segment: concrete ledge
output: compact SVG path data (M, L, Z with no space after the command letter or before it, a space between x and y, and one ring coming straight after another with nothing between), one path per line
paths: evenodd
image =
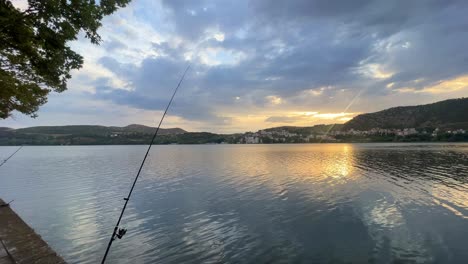
M25 264L59 264L66 263L49 245L12 210L9 206L5 206L5 202L0 199L0 239L2 243L0 243L0 264L8 264L12 263Z

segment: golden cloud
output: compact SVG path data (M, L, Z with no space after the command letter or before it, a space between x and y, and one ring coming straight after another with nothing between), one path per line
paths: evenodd
M435 84L431 86L426 87L422 89L417 89L413 87L402 87L394 90L399 92L406 93L425 93L438 94L454 92L462 90L468 89L468 75L464 75L448 80L439 81Z

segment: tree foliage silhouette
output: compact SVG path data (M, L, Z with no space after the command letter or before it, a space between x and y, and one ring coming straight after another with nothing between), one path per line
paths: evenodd
M67 89L67 82L71 77L70 70L82 68L83 57L75 52L66 44L70 41L76 40L78 34L81 30L93 44L99 44L101 39L97 31L101 24L102 18L115 12L118 8L125 7L131 0L101 0L97 3L93 0L28 0L27 9L23 10L17 9L9 0L0 0L0 119L6 119L15 110L32 117L37 117L36 113L41 105L47 102L47 96L51 91L62 92Z

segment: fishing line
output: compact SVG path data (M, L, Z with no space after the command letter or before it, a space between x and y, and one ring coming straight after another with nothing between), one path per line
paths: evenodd
M3 161L0 165L0 167L4 165L7 161L15 155L23 146L21 145L16 151L7 158L3 160Z
M185 70L178 83L169 101L161 118L150 143L135 178L129 192L127 197L124 198L125 202L117 222L115 226L111 237L104 255L101 264L105 263L105 261L111 246L116 237L120 239L124 236L127 230L123 228L119 228L120 223L127 206L129 200L131 196L134 189L136 183L139 177L145 162L147 158L151 148L158 134L160 127L173 100L181 84L184 79L186 74L190 67L190 63Z

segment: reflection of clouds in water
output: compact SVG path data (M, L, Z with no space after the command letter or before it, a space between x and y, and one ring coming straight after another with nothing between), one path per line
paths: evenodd
M237 224L237 220L234 215L231 215L232 218L228 220L226 219L214 220L207 216L201 217L185 223L182 231L185 235L182 240L186 247L190 247L194 251L199 251L201 254L209 256L217 256L221 262L226 250L225 247L228 247L238 239L244 238L247 230Z
M404 224L404 220L401 213L394 203L392 205L386 201L382 201L380 204L376 204L376 206L369 212L368 217L368 221L375 225L381 226L381 227L390 229L395 228Z
M369 232L375 240L375 256L383 256L388 255L395 259L424 263L433 261L438 258L450 259L447 243L450 239L445 235L433 231L444 225L440 220L449 215L465 218L468 198L466 184L460 180L460 171L454 171L452 164L457 161L457 167L465 166L457 153L409 151L404 153L399 150L387 152L369 152L364 155L357 155L358 165L364 168L363 173L369 180L367 190L360 194L359 205L363 218L369 227Z
M235 257L242 262L256 256L270 255L272 259L286 257L291 258L298 255L302 245L295 238L281 228L276 228L274 221L257 226L257 223L242 221L239 212L232 211L221 215L209 215L205 212L192 215L187 218L181 230L184 235L181 239L183 251L195 253L194 258L198 262L208 262L217 263L224 262ZM265 243L270 247L259 251ZM253 211L249 217L257 217Z
M70 207L69 213L71 229L70 233L68 235L68 239L73 243L75 247L83 246L96 239L96 234L98 234L100 227L97 222L97 216L98 212L96 210L97 204L91 201L83 205L75 205Z
M377 261L384 256L395 260L413 261L417 263L425 263L429 262L433 259L425 244L425 238L411 229L402 212L398 202L391 194L386 194L382 192L375 192L367 191L362 193L358 200L363 220L368 227L369 232L375 243L373 251L373 256Z
M226 257L230 257L237 252L246 252L255 247L257 241L252 234L248 233L248 228L240 223L239 219L235 212L228 212L221 215L208 215L207 212L203 212L194 214L188 217L182 227L183 237L180 239L183 246L180 247L185 251L194 253L194 259L200 262L204 261L213 262L222 262ZM243 240L246 243L238 243Z

